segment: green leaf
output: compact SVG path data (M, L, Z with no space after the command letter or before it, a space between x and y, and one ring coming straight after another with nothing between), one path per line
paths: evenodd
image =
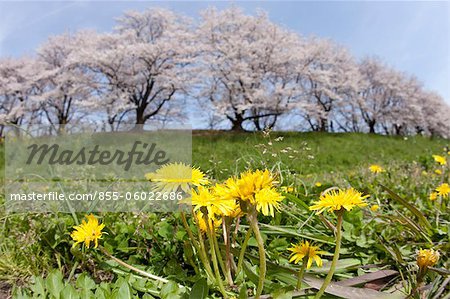
M124 280L120 286L118 291L117 294L117 298L120 299L127 299L131 298L131 291L128 282Z
M239 299L247 299L248 297L247 291L248 289L246 284L244 282L241 287L239 293Z
M41 296L45 298L45 297L47 293L46 291L44 279L41 277L34 277L34 282L32 286L30 288L33 293L34 296Z
M409 203L404 199L388 188L383 185L379 185L386 191L387 191L391 198L395 200L404 206L409 210L417 217L420 224L426 229L429 234L431 230L431 225L426 218L416 207Z
M61 298L60 295L61 292L64 287L63 278L62 274L57 270L56 270L54 271L53 271L48 275L46 279L46 283L47 289L52 296L57 299Z
M446 269L442 268L438 268L430 267L428 269L439 274L443 276L448 276L450 275L450 271Z
M267 234L275 234L280 235L280 232L285 234L287 235L294 236L319 242L328 244L333 245L335 244L333 240L333 238L325 237L321 238L316 235L309 235L303 234L298 232L294 229L282 226L273 226L268 224L260 223L261 227L263 227L260 232L263 232Z
M297 197L291 194L287 193L283 195L285 196L285 198L294 203L299 207L303 208L303 209L309 213L310 211L309 206L303 201Z
M278 289L272 293L272 298L275 299L292 299L293 297L293 287L291 286L287 286L289 287L285 287Z
M89 277L86 273L82 273L77 279L76 281L76 285L77 287L82 289L83 290L91 290L95 288L96 286L96 285L93 279Z
M197 280L197 282L193 285L189 298L192 299L203 299L207 297L209 292L207 281L205 278L200 278L202 279Z
M173 298L175 294L176 296L178 293L179 288L178 286L175 282L171 281L170 281L164 285L161 290L160 294L161 298Z
M95 298L98 299L106 299L111 297L109 296L108 296L106 291L105 290L101 288L97 288L95 292Z
M61 293L61 298L64 299L79 299L80 297L80 296L77 292L77 291L71 284L67 284L64 288Z

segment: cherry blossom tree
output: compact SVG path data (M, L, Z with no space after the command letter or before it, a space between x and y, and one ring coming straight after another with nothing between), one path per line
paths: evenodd
M43 117L43 122L49 124L59 131L67 124L81 118L86 111L83 111L84 105L90 102L92 89L91 86L92 79L73 57L73 53L78 51L79 40L79 36L67 33L51 37L37 50L36 67L39 71L32 80L36 90L36 95L33 99L41 105Z
M38 49L34 57L0 58L0 136L6 123L21 125L38 123L51 124L57 131L69 123L104 121L109 130L118 130L123 123L137 125L152 124L165 125L183 121L189 114L196 124L208 122L211 127L227 128L231 123L231 130L279 128L290 124L301 130L379 133L384 134L423 134L450 137L450 108L438 94L427 90L417 78L390 67L377 58L367 58L358 63L346 48L330 40L315 37L305 38L270 21L266 14L247 15L234 6L221 11L211 8L201 12L201 18L197 23L165 9L149 9L141 12L131 11L117 19L117 26L110 32L80 31L74 34L67 33L51 37Z
M447 138L450 138L450 106L446 104L444 100L440 95L435 92L425 90L421 92L418 96L418 103L420 103L420 107L422 114L422 123L418 125L418 133L424 132L430 135L435 136L439 136Z
M0 137L2 135L5 124L22 125L26 120L27 116L29 123L38 108L31 99L35 92L32 79L36 74L35 62L32 58L26 57L20 58L6 58L0 59Z
M289 103L295 95L297 87L293 82L293 78L291 70L292 63L295 58L295 52L300 42L297 35L271 22L265 14L260 12L255 16L246 15L238 8L232 7L218 12L215 8L207 9L201 13L202 19L198 28L197 38L200 42L200 56L197 64L200 84L198 86L200 91L197 95L202 106L208 105L203 101L210 101L216 113L228 119L232 126L232 130L242 130L252 126L258 130L274 126L279 116L287 110Z
M190 25L187 20L170 11L162 9L150 9L142 12L132 11L126 13L117 20L118 24L113 33L105 34L85 33L85 39L82 43L84 47L77 55L79 61L94 74L96 89L98 96L98 105L105 108L108 122L112 127L127 119L134 119L134 123L138 125L144 124L149 120L162 116L170 118L178 114L179 110L174 114L167 114L171 107L168 103L174 101L176 97L185 93L189 85L191 75L184 71L185 66L191 62Z
M308 123L313 131L328 131L333 129L333 119L336 121L340 111L347 111L347 107L354 100L359 88L360 75L354 59L347 49L327 39L314 38L309 39L304 45L304 50L299 52L302 57L297 60L298 64L296 70L298 77L298 83L301 87L302 93L297 102L297 107Z

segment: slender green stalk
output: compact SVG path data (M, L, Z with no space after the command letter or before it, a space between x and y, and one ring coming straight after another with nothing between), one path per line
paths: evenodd
M214 243L214 246L217 257L219 264L219 265L223 272L228 284L231 285L232 285L232 281L231 276L229 277L227 277L227 269L223 261L223 258L221 253L220 250L217 239L217 236L215 232L214 227L211 231L211 235Z
M256 210L253 209L248 215L248 218L252 229L255 235L256 241L257 241L260 260L259 270L260 270L257 290L255 295L255 299L261 298L260 297L263 291L264 284L266 273L266 259L264 246L264 242L261 235L258 225Z
M211 257L213 264L214 271L216 279L216 282L218 286L220 291L225 299L227 296L222 280L219 269L219 266L217 260L216 254L213 237L212 235L211 228L209 224L207 213L203 213L205 222L206 224L207 232L210 248L211 253Z
M68 281L70 281L74 275L75 271L78 266L79 262L78 264L78 260L77 262L76 260L70 272L68 279Z
M183 225L190 239L190 242L194 247L197 251L199 251L199 247L197 243L195 242L195 238L191 229L190 228L186 218L186 216L184 212L181 212L181 217Z
M205 271L212 281L213 280L215 276L213 272L207 256L206 249L204 243L203 237L197 221L194 215L194 217L198 231L199 243L199 249L198 251L200 255L200 258L205 268ZM184 217L183 223L186 227L190 228L189 227L187 222L185 218ZM189 235L192 240L195 240L191 230L189 229L188 232L188 235L190 230L191 234ZM183 213L182 215L182 220L183 218Z
M237 268L236 272L236 276L239 275L239 274L242 269L242 268L244 257L249 240L251 236L252 231L253 230L249 229L246 234L243 244L242 244L238 260Z
M307 263L308 258L309 257L305 256L302 261L302 265L298 273L298 278L296 287L298 291L299 289L300 291L302 282L304 276L305 270Z
M227 272L226 273L227 280L231 281L230 287L231 286L233 285L232 270L231 271L232 265L231 242L231 218L229 217L223 217L223 230L225 246L226 263L225 264Z
M321 298L332 279L339 257L341 243L342 231L342 224L344 211L341 210L336 212L337 216L336 235L336 245L334 254L332 262L328 273L323 284L320 289L318 293L316 294L315 299L317 299Z
M198 253L199 253L201 262L205 265L206 258L206 254L205 253L201 251L199 246L196 242L196 240L191 229L190 228L187 221L186 216L184 212L181 212L181 216L183 225L188 234L190 243ZM192 258L187 257L189 262L194 269L197 275L198 273L199 275L199 270ZM207 276L208 274L212 280L214 276L207 272Z

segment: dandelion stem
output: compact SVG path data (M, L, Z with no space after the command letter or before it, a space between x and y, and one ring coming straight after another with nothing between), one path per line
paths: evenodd
M305 270L307 263L308 258L306 255L303 259L301 268L300 269L298 273L298 278L296 287L298 291L299 289L300 291L302 282L304 275Z
M183 225L190 239L190 242L198 252L199 250L200 252L198 244L195 243L195 239L191 229L190 228L186 218L186 216L184 212L181 212L181 217Z
M207 232L210 248L211 253L211 257L213 264L214 271L218 287L224 298L227 298L227 296L222 280L220 273L215 250L214 242L208 218L207 213L204 213L204 219L206 224Z
M260 297L263 291L264 284L266 273L266 259L264 246L264 242L261 235L258 225L256 210L253 209L248 215L248 218L252 229L255 235L256 240L258 245L260 261L259 270L260 270L257 290L255 295L255 299L261 298Z
M249 229L246 234L244 241L241 247L241 250L239 255L237 268L236 272L236 276L239 275L240 272L242 268L244 257L249 240L251 236L252 231L253 230Z
M219 261L219 265L223 272L228 284L231 285L232 285L232 281L231 276L229 278L227 275L227 269L224 264L222 254L221 254L217 239L217 236L214 229L211 229L211 233L214 244L214 246L218 261Z
M181 212L181 219L183 223L183 225L187 232L191 243L200 255L200 259L205 267L206 274L211 278L209 279L214 279L214 275L213 273L207 257L206 256L206 252L201 234L200 229L199 230L199 241L200 245L195 242L195 238L189 225L186 219L186 216L184 212Z
M230 286L234 285L233 284L233 280L231 271L232 265L231 245L230 241L231 237L230 235L231 229L231 219L228 217L224 217L223 222L223 230L226 253L226 264L225 264L227 272L226 273L227 278L230 282Z
M317 299L321 298L332 279L339 257L341 243L342 231L341 233L342 228L342 224L344 211L341 210L336 212L337 217L336 234L336 245L334 254L332 262L328 273L323 284L322 285L318 293L316 294L315 299Z

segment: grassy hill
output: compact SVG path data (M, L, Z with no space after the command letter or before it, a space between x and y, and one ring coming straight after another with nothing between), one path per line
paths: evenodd
M272 166L277 163L282 163L288 166L290 170L304 175L333 173L350 171L373 163L388 164L427 160L431 158L432 153L441 152L443 148L449 145L449 141L442 139L432 139L419 136L409 137L398 137L351 133L341 134L317 133L273 132L268 136L258 133L204 132L194 132L193 141L193 164L204 170L211 170L216 177L223 178L245 168L245 166L259 167ZM221 171L217 171L220 167Z
M220 179L243 169L247 166L262 167L280 162L288 165L290 169L300 174L320 174L333 172L348 171L372 163L385 164L389 163L417 161L421 159L429 159L432 153L439 152L445 147L450 145L450 141L443 139L432 139L420 136L408 137L399 137L351 133L332 134L328 133L322 133L272 132L269 136L261 133L238 133L219 131L194 131L192 142L192 164L206 171L211 171ZM4 168L4 146L0 144L0 169ZM217 171L218 167L222 171Z

